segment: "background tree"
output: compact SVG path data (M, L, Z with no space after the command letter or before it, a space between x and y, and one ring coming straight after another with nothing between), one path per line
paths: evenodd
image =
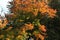
M59 24L60 24L60 20L59 17L55 14L58 13L58 11L56 11L56 8L54 8L55 6L52 7L51 5L53 4L48 4L53 1L48 2L48 0L13 0L12 2L10 2L12 6L10 9L11 10L11 14L8 15L6 15L6 17L8 20L10 22L8 23L9 25L6 25L6 27L8 27L8 29L5 29L5 33L3 35L5 34L6 37L5 38L7 38L8 37L8 39L12 39L13 40L14 39L14 40L29 40L30 38L31 40L59 40L59 33L58 32L59 32L59 29L58 29L60 26ZM13 37L6 36L8 34L8 35L12 35ZM2 34L4 31L1 31ZM57 28L57 31L56 31ZM12 32L10 33L10 32ZM6 33L8 33L6 34ZM59 23L59 24L58 23ZM58 26L58 27L57 26Z

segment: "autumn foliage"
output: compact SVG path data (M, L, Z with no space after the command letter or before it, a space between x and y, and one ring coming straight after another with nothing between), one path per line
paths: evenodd
M55 10L48 6L46 2L43 0L39 1L41 0L16 0L18 1L14 0L13 5L14 5L11 9L13 10L11 11L15 13L17 10L23 10L28 12L32 12L34 16L35 14L35 16L39 13L37 12L41 12L42 15L46 15L52 18L56 16L57 15L55 15L57 11L56 12L56 8Z
M13 1L9 3L12 5L13 5L10 9L12 13L8 15L6 15L6 17L8 21L8 23L5 28L7 29L4 29L7 34L6 33L7 37L6 35L7 38L5 39L10 40L8 39L12 40L10 39L15 40L31 40L29 39L34 40L45 40L46 37L47 39L47 35L46 31L47 33L47 28L45 24L40 23L42 19L46 17L47 19L51 18L52 20L55 16L56 18L56 11L57 13L56 9L52 9L47 3L46 1L42 0L13 0ZM12 33L7 32L9 31ZM1 30L2 34L4 31L2 32ZM3 33L2 35L4 35ZM0 36L1 36L1 35L0 34ZM9 36L10 35L12 36ZM3 37L2 36L2 38L3 38Z

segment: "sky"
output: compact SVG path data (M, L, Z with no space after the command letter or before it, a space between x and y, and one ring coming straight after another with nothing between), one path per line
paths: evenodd
M13 0L0 0L0 15L5 17L5 15L3 15L9 13L9 8L8 10L7 5L11 5L8 3Z

